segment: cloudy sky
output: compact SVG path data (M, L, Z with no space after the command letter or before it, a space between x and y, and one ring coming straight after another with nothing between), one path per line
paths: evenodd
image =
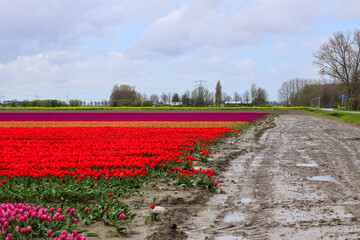
M268 91L270 100L277 100L277 91L283 82L295 77L310 78L319 78L316 68L312 65L313 55L332 33L339 31L351 31L360 26L360 1L354 0L181 0L0 0L0 95L6 99L57 99L66 100L67 96L87 101L108 99L114 84L124 84L135 85L137 91L146 94L169 92L181 94L187 90L193 90L196 80L205 80L210 91L214 91L217 80L221 80L225 92L232 96L235 90L241 94L254 83Z

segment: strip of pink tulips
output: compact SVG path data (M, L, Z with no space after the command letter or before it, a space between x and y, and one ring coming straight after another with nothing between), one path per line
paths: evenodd
M62 209L60 208L55 212L55 208L51 208L49 212L48 209L40 208L40 206L28 206L21 203L16 203L12 204L9 203L5 204L0 204L0 228L2 236L6 236L5 240L10 240L13 238L19 239L23 235L25 240L27 235L31 233L33 227L27 222L38 222L35 224L41 224L41 222L65 221L67 217L71 217L74 213L75 209L68 208L65 212L71 214L67 216L62 214ZM65 229L58 240L75 239L85 240L86 238L81 236L76 230L71 234L67 234ZM75 225L79 220L75 217L74 221ZM52 230L50 229L47 235L52 234Z

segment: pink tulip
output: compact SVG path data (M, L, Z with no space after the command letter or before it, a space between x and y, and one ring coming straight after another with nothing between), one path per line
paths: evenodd
M75 225L76 224L78 223L78 219L76 217L74 220Z
M7 238L6 236L6 240L11 240L12 236L12 233L8 233Z
M121 218L121 220L125 218L125 214L123 213L121 213L119 217L120 220Z
M47 233L47 236L50 237L52 235L53 231L53 230L50 229Z
M28 232L30 232L32 228L30 225L26 228L27 233Z

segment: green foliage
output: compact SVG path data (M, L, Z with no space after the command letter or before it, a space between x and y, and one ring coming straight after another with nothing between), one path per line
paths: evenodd
M10 107L16 107L16 104L17 100L11 100L10 105Z
M136 95L135 86L126 85L126 84L119 85L121 86L116 85L113 87L112 92L110 97L110 101L112 102L116 102L119 100L128 100L132 101L132 102L136 100ZM125 106L123 105L118 105L121 106Z
M209 91L206 87L202 86L198 86L198 87L194 89L192 93L192 97L191 102L192 102L192 106L198 107L202 107L212 105L211 95L210 95Z
M81 100L73 99L69 101L70 108L71 107L77 107L82 105L82 101Z
M306 109L305 112L308 112L312 114L319 115L333 119L335 119L347 122L358 124L360 124L360 113L356 113L340 112L335 111L331 112L318 109Z
M175 93L172 98L172 102L180 102L180 98L178 94L179 93Z
M150 211L150 215L149 216L145 216L145 224L147 224L154 221L162 221L162 220L159 216L159 214L154 212Z
M322 85L312 84L310 85L306 85L297 93L291 98L291 103L296 106L300 104L300 105L310 107L311 105L311 100L314 98L319 96L321 91Z
M143 103L143 107L152 107L152 105L151 101L144 101Z
M216 107L220 107L222 96L222 88L220 80L217 83L215 91L215 105Z
M347 110L359 110L360 106L360 100L356 98L350 98L347 102Z

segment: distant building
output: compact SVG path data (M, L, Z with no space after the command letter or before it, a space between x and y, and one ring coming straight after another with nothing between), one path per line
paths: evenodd
M251 105L251 102L249 101L225 101L224 106L229 107L247 107Z
M182 102L172 102L171 105L172 107L177 106L179 106L183 104Z

